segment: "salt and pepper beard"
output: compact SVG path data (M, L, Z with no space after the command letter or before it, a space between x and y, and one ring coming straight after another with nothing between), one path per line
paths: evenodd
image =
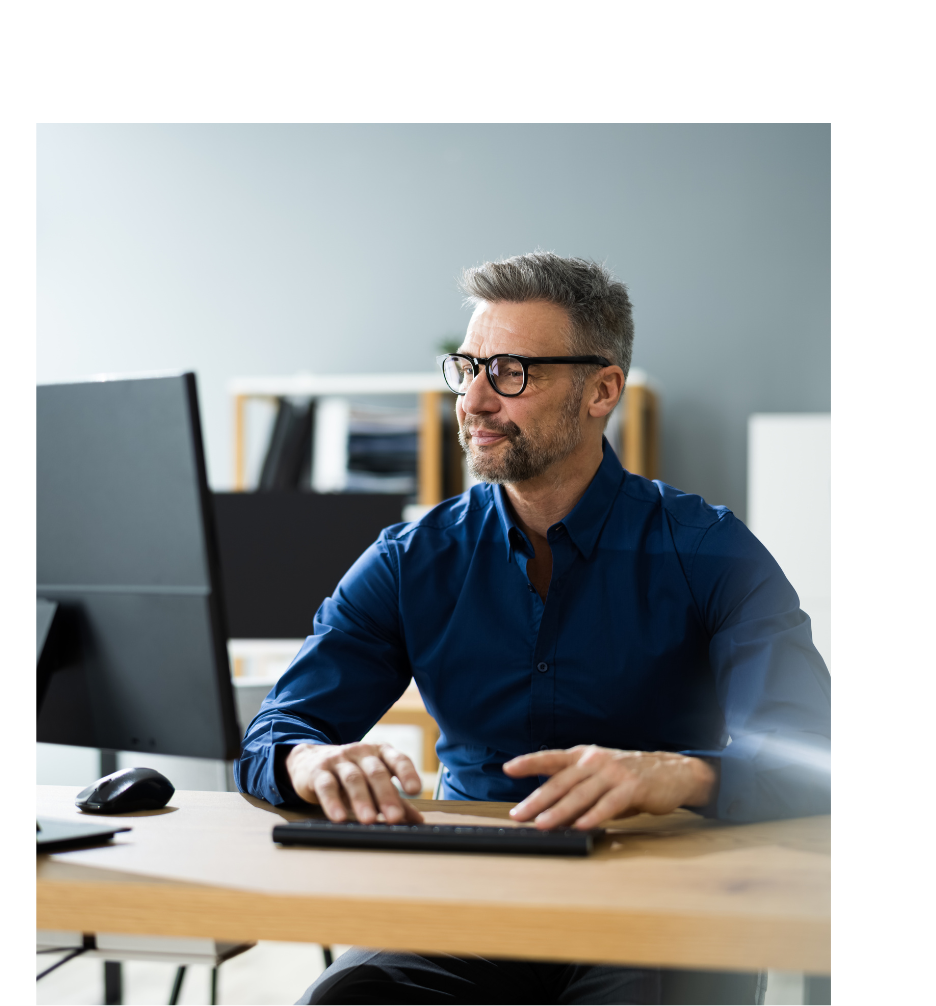
M497 455L485 453L485 448L471 445L471 429L467 423L459 428L459 442L466 455L468 471L474 479L493 484L505 484L523 482L540 476L552 465L564 459L576 449L582 440L582 431L579 413L582 389L576 387L561 405L552 424L530 423L524 431L514 422L500 423L490 418L477 423L477 428L506 436L509 442L507 448Z

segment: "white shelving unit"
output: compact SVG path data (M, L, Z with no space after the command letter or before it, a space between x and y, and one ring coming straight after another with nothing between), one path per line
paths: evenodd
M424 508L433 506L447 496L443 478L443 408L454 408L451 393L446 387L441 371L429 372L334 375L318 375L306 372L282 376L234 377L227 386L234 408L234 489L241 492L247 488L246 411L250 400L274 401L288 397L318 399L323 419L342 410L341 400L365 396L416 395L419 401L418 505ZM629 471L651 478L658 477L659 394L655 385L641 368L631 368L622 402L615 411L617 418L609 428L609 438ZM316 451L329 450L317 435ZM321 470L331 469L323 463Z
M830 413L782 413L778 414L751 414L748 425L748 526L774 556L800 597L801 608L811 617L814 644L831 668L831 418Z
M317 375L306 373L284 376L238 377L230 381L228 387L234 406L234 490L239 491L246 489L246 406L251 399L273 400L289 397L316 398L327 427L329 418L344 408L340 403L350 397L404 395L419 397L419 415L418 502L425 506L434 505L444 499L442 450L443 446L442 401L450 394L440 372L337 375ZM335 460L326 454L321 470L326 483ZM328 451L322 437L316 436L316 449Z

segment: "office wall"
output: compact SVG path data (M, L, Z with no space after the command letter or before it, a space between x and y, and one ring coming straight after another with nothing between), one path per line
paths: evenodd
M190 368L198 372L211 481L219 490L231 485L231 419L225 384L235 374L429 369L440 338L463 331L467 318L453 279L462 266L539 247L603 260L630 287L638 329L634 361L657 379L663 391L662 474L667 481L745 514L746 419L751 413L829 410L829 129L822 125L528 125L43 126L38 129L38 376L44 382L108 372Z

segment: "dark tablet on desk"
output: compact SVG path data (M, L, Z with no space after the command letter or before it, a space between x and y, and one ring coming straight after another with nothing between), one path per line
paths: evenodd
M102 843L111 839L116 833L132 830L126 826L106 824L102 822L88 823L77 821L38 818L36 835L37 845L37 853L48 853L62 851L87 845Z

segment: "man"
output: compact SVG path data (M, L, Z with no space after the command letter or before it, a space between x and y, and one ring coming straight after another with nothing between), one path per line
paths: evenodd
M513 818L540 826L590 828L614 817L686 807L734 822L829 812L829 679L794 591L769 553L728 509L623 471L602 433L624 387L634 336L626 288L596 264L538 252L467 270L462 283L475 308L462 347L443 362L471 472L483 483L438 506L417 522L389 527L352 567L315 616L314 630L249 727L236 775L241 789L277 804L317 802L332 820L421 820L392 784L393 775L410 795L421 789L411 761L389 746L358 743L413 678L439 727L443 798L513 801ZM352 950L314 984L302 1002L484 1002L489 1001L658 1002L661 974L652 970L444 958Z

